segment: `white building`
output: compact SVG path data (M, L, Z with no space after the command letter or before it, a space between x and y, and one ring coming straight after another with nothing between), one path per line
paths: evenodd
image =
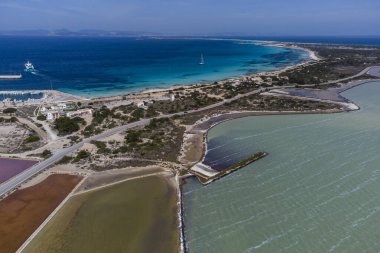
M57 111L49 111L47 114L47 120L52 120L56 119L60 117L60 113Z
M59 109L67 109L68 108L67 104L63 103L58 103L57 106Z
M144 101L139 101L141 102L137 102L136 105L137 107L143 109L147 109L147 106L146 106Z
M46 112L50 110L51 108L46 106L42 106L40 110L42 112Z
M67 117L74 117L83 115L88 114L92 115L93 114L93 110L91 109L84 109L80 110L68 112L66 114Z

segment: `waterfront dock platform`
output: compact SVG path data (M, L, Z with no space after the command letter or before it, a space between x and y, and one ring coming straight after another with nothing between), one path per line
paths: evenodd
M22 77L22 75L20 74L18 75L0 75L0 79L21 79Z

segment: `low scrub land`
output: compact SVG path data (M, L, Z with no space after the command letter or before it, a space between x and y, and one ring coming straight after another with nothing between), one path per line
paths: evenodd
M177 125L174 120L166 118L162 119L152 120L150 124L141 129L127 131L125 137L125 141L121 147L115 151L118 153L128 153L135 158L155 159L159 159L176 162L177 156L180 149L183 136L184 128Z
M3 253L14 253L24 242L39 226L62 201L79 182L81 178L76 176L68 175L51 175L45 180L37 185L17 191L12 194L0 202L0 251Z
M268 96L256 95L252 95L235 101L222 107L223 109L232 108L236 110L266 111L303 111L326 110L331 110L340 108L340 106L335 104L323 103L325 102L310 101L292 98L280 97Z
M118 140L106 141L92 141L91 143L95 148L90 152L83 150L79 152L73 157L65 157L60 163L78 163L93 170L100 171L117 168L143 166L152 165L161 162L177 162L178 155L180 151L185 129L176 119L170 118L164 118L160 119L152 119L150 123L143 127L139 127L126 131L118 136Z
M176 195L175 188L164 178L154 176L146 178L123 182L112 186L77 195L72 198L57 214L23 252L28 253L51 253L55 252L68 253L76 252L87 253L107 253L111 252L140 253L150 252L161 253L178 252L179 237L178 233Z
M85 121L80 117L76 117L72 119L67 117L63 117L55 120L54 124L55 128L58 132L59 135L62 136L66 135L71 134L79 130L81 124L84 125L85 123Z
M42 142L39 136L31 129L27 126L19 122L17 118L13 117L9 118L10 117L0 117L0 153L14 153L26 151L35 149L41 146Z

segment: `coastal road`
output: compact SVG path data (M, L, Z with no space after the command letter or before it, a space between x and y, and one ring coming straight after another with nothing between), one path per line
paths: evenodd
M148 124L150 121L150 119L145 119L118 127L108 130L100 134L86 139L72 146L58 150L54 151L53 155L49 158L35 165L29 169L15 176L9 180L5 182L0 185L0 196L2 196L8 192L15 188L30 178L34 176L42 171L51 165L61 160L65 156L69 155L80 149L85 143L88 143L93 140L100 140L116 134L138 126L142 126Z
M346 81L359 77L368 73L368 75L370 71L373 71L373 73L377 72L372 70L378 68L376 67L368 67L366 68L357 74L352 76L336 80L330 81L323 83L321 84L323 85L337 83Z
M49 166L57 162L65 156L72 154L78 150L86 143L88 143L94 140L100 140L135 127L147 125L153 119L167 118L200 112L218 107L228 103L232 102L241 98L260 93L268 89L271 90L281 88L293 88L297 85L290 85L288 86L284 86L265 88L261 88L244 94L240 94L234 97L199 109L158 116L153 118L145 119L114 128L108 130L100 134L88 138L70 147L69 147L54 151L53 155L49 158L35 165L29 169L17 175L0 185L0 196L2 196L45 169ZM361 76L368 73L369 74L380 78L380 66L373 67L369 67L365 69L358 74L353 76L352 77L334 81L334 82L338 82Z

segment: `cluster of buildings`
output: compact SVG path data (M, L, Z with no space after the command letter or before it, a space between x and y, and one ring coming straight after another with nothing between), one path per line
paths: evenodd
M39 114L45 115L48 121L49 120L54 120L58 118L66 116L67 117L74 117L81 116L87 114L88 114L92 115L93 111L92 109L80 109L78 110L75 104L59 103L56 104L47 106L47 105L41 107L39 111Z
M170 93L168 97L164 97L160 99L150 100L145 100L135 101L135 104L137 107L145 110L148 109L149 105L154 103L154 101L165 100L170 100L172 103L175 99L175 95Z

